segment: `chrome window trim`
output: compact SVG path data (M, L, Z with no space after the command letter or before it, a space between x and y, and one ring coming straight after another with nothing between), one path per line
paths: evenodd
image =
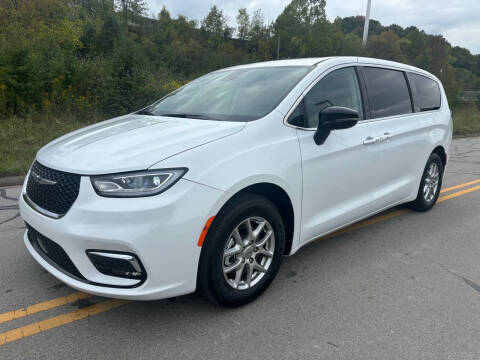
M374 122L380 121L384 121L398 118L403 117L412 116L416 116L431 113L438 112L441 110L430 110L432 111L417 112L402 114L398 115L394 115L386 117L376 118L372 119L360 120L358 124Z
M369 67L375 67L393 70L405 72L408 78L408 72L418 75L426 77L435 82L439 85L441 91L443 87L439 80L438 80L433 77L428 73L424 73L415 69L411 69L392 65L386 65L374 63L360 62L359 61L358 66ZM443 110L444 104L443 97L441 96L440 108L436 110L423 111L408 113L407 114L395 115L387 117L378 118L359 121L360 122L374 120L383 120L387 119L401 116L405 116L417 114L435 112L439 112Z
M310 90L324 77L334 71L346 67L357 66L376 67L400 71L405 72L409 72L426 77L438 83L441 89L442 89L441 85L438 80L428 75L418 71L391 65L387 65L363 62L350 62L345 64L336 65L326 69L315 78L302 92L286 114L283 120L283 124L288 127L305 131L316 131L318 128L309 128L293 125L288 123L288 119L292 113ZM415 112L385 117L359 120L358 124L395 119L396 118L408 116L414 116L431 113L441 112L444 108L443 95L441 101L441 105L439 109L426 111Z
M433 77L432 76L432 75L426 72L425 73L416 69L411 69L407 67L403 67L391 65L385 65L376 63L362 62L358 62L357 64L358 66L371 67L377 67L387 69L395 70L405 72L409 72L426 77L427 77L434 81L438 83L439 81Z
M348 63L338 64L326 69L321 73L305 88L291 107L284 117L283 122L285 126L297 129L309 131L316 131L317 128L309 128L301 127L294 125L288 123L288 119L292 112L296 109L297 105L301 102L308 92L325 76L329 73L342 68L356 66L358 65L358 62L350 62Z

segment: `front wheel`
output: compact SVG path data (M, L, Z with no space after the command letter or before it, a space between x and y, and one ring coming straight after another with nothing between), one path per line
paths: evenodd
M225 306L232 307L243 305L255 299L268 287L275 277L283 258L285 242L285 227L281 216L274 204L266 198L255 194L241 194L235 198L224 207L216 217L209 230L202 251L199 268L198 279L198 285L200 292L212 300Z
M442 184L443 172L443 163L439 155L435 153L432 153L429 158L425 167L418 192L417 197L410 205L411 208L417 211L429 211L434 205L438 198Z

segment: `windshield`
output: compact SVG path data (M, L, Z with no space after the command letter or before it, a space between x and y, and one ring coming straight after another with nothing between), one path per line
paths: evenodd
M263 117L273 110L297 83L310 71L312 67L298 66L289 66L287 67L266 67L224 70L213 72L199 78L171 93L152 105L138 112L145 114L231 121L250 121Z

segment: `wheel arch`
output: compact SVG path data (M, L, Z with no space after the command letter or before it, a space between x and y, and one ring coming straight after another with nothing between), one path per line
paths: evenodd
M251 193L263 196L269 199L276 206L280 213L284 222L286 233L285 254L289 254L292 247L295 223L294 210L292 202L289 196L285 190L279 186L272 183L256 183L241 190L236 194L234 196L241 193Z
M287 191L280 186L271 182L258 182L246 186L233 193L221 206L218 212L237 197L242 194L247 193L263 196L270 200L276 207L282 217L285 226L286 234L285 253L286 255L290 254L293 244L295 224L295 213L292 200Z
M447 161L447 157L445 149L442 145L437 145L432 152L433 153L435 153L441 157L443 167L445 170L445 168Z

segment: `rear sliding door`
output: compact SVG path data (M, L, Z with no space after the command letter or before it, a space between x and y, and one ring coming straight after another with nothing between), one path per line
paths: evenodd
M370 112L369 121L375 122L381 141L377 144L379 151L378 170L377 174L380 185L377 190L376 195L380 205L385 207L415 198L419 184L419 180L429 152L428 130L433 119L428 116L422 116L415 112L413 92L405 72L396 69L368 66L363 66L363 74L369 101Z

